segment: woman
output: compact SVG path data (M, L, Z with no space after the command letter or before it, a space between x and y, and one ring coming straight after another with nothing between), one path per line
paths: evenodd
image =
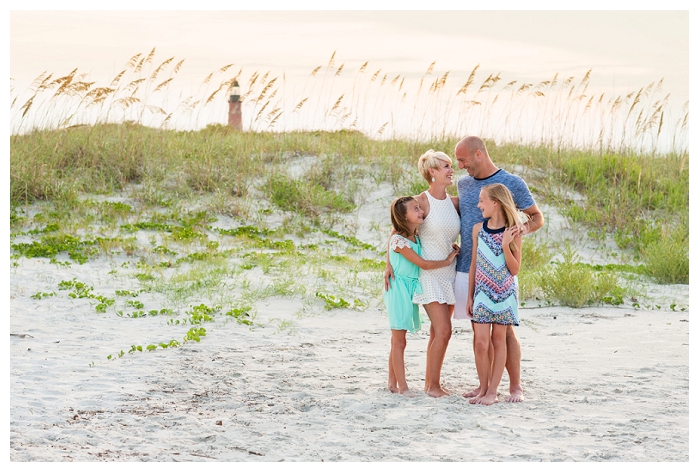
M452 250L452 246L460 232L460 221L458 196L447 195L446 188L453 183L454 172L451 159L446 153L429 150L419 158L418 169L429 185L429 189L414 197L424 212L424 221L419 230L423 259L428 260L444 260ZM422 304L430 320L430 336L427 348L426 362L425 391L429 396L438 397L449 395L441 386L440 378L443 362L452 331L451 318L454 308L455 300L454 296L455 262L446 267L420 271L419 280L423 293L413 296L413 303ZM385 277L386 290L393 275L391 265L387 258Z

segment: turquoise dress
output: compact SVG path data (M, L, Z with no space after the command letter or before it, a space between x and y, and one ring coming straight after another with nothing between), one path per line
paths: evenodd
M408 260L402 255L394 250L399 247L409 247L417 254L421 256L421 245L418 237L415 243L395 233L390 240L389 260L393 269L394 277L390 282L390 288L384 292L384 301L388 315L390 328L394 330L406 330L412 333L420 329L423 320L418 310L418 305L412 302L413 295L423 293L418 278L420 268Z

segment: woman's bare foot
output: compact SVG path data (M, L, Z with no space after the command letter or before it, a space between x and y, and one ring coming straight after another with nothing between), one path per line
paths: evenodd
M478 399L477 404L484 405L488 406L498 402L497 395L498 394L486 394Z
M428 390L426 390L427 395L428 395L432 397L437 398L451 395L440 387L435 388Z
M476 387L471 391L463 393L462 396L465 398L472 398L478 396L478 395L480 392L480 387Z
M399 389L398 389L397 385L393 385L389 384L387 387L390 392L393 393L399 393Z
M507 397L506 402L523 402L524 400L524 396L523 391L521 387L511 387L510 391L510 395Z

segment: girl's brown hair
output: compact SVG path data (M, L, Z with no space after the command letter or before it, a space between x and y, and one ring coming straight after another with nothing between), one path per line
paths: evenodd
M406 216L407 212L407 204L415 199L411 196L403 196L395 199L390 205L391 222L396 233L406 237L410 237L414 234L410 229Z
M485 185L482 189L490 199L498 203L502 209L505 220L505 224L507 228L514 226L519 226L522 222L510 191L505 185L498 183ZM513 240L510 244L510 249L514 251L516 247Z

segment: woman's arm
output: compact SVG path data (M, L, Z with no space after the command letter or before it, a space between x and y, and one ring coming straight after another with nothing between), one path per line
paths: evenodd
M522 240L519 234L519 229L515 226L506 229L503 235L502 245L507 267L510 273L514 276L518 275L521 263L521 246ZM510 242L514 241L515 250L510 249Z
M386 258L386 264L384 276L384 290L387 291L390 287L390 281L394 276L392 266L390 262L389 252L390 250L390 241L391 237L395 233L395 229L392 229L389 238L387 245Z
M461 216L460 214L459 197L457 196L452 196L450 197L458 215Z

